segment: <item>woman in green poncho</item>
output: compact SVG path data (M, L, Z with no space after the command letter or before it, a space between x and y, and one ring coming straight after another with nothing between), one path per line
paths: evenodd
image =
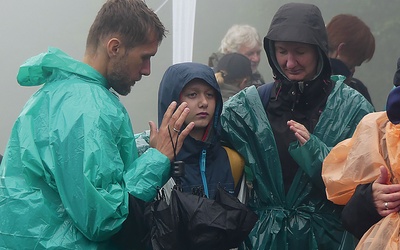
M343 83L344 76L331 76L331 69L327 55L328 49L327 35L321 12L314 4L290 3L282 6L274 16L267 35L264 39L264 48L274 75L274 82L257 88L253 87L246 88L225 103L223 113L221 117L224 130L223 136L246 160L247 169L246 174L247 182L251 188L248 204L259 216L259 220L248 237L245 247L252 249L353 249L355 245L354 238L343 229L340 220L341 207L327 200L321 174L322 161L332 147L342 140L351 136L361 118L374 109L363 96Z

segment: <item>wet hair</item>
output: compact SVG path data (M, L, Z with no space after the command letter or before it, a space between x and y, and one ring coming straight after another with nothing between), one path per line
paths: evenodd
M361 64L365 61L369 61L373 57L375 49L375 39L369 27L359 18L353 15L347 14L340 14L333 17L331 21L328 23L327 27L329 50L330 53L335 51L338 47L340 43L344 43L345 45L343 48L343 54L355 60Z
M255 28L249 25L233 25L227 32L224 37L221 41L221 45L220 46L219 51L224 54L236 52L239 50L242 45L245 45L252 48L262 45L260 37Z
M160 44L165 35L165 28L155 13L141 0L107 0L98 13L89 31L86 46L88 48L97 48L101 41L109 36L116 36L124 43L127 48L132 48L152 41L148 40L154 36Z

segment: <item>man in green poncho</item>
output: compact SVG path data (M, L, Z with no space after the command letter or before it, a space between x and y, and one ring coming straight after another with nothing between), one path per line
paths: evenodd
M246 241L247 249L283 250L288 249L354 249L355 245L354 238L343 229L340 220L341 207L327 200L321 174L322 162L332 147L342 140L351 136L362 117L373 110L371 104L360 94L343 83L344 76L331 76L331 68L327 54L328 50L327 34L320 10L314 4L290 3L282 6L273 17L269 30L264 40L264 48L274 75L275 82L257 88L253 87L246 88L224 103L224 107L221 119L223 130L222 137L227 141L244 157L247 166L246 175L248 186L253 188L250 193L249 206L259 215L259 219Z
M178 134L172 130L180 130L189 111L185 102L176 109L177 103L171 103L158 130L154 122L150 122L151 138L151 147L139 158L129 116L115 93L126 95L142 75L150 75L150 58L156 54L159 45L165 35L165 29L155 13L141 0L109 0L101 8L89 32L83 62L77 61L55 48L27 60L20 68L17 79L21 86L44 85L27 102L13 127L1 166L0 201L0 249L142 249L142 235L135 235L141 230L134 227L140 225L140 217L135 215L134 210L141 202L150 201L155 197L157 189L168 180L173 152L171 140L175 141ZM194 126L190 123L180 134L177 145L178 152L185 138Z

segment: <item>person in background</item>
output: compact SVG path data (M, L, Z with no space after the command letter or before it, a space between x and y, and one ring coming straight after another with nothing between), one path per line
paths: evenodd
M218 51L214 53L209 57L208 66L212 67L216 67L220 59L223 55L236 52L245 55L251 61L252 73L251 79L248 82L247 86L255 85L256 87L264 84L264 80L261 74L259 73L258 68L261 59L260 55L262 48L262 43L260 39L259 35L256 29L249 25L233 25L227 32L221 41L221 44Z
M361 66L363 63L371 60L375 51L375 39L369 27L359 18L353 15L347 14L340 14L333 17L326 27L328 36L329 51L329 55L332 67L332 71L334 75L342 75L346 77L345 83L359 92L372 104L372 101L368 89L362 81L354 77L353 76L357 67Z
M328 41L324 22L319 8L313 4L297 3L289 3L281 6L272 19L269 30L264 39L264 48L274 76L274 82L265 84L257 88L252 86L244 89L225 102L221 118L223 130L221 138L240 153L245 159L245 165L251 169L251 176L245 175L246 181L252 182L248 205L258 214L259 219L246 241L246 249L354 249L356 239L341 226L340 216L342 207L334 204L327 199L321 174L322 162L333 146L352 135L362 117L373 111L373 107L360 93L343 83L344 76L332 76L328 53Z
M118 95L127 95L136 82L144 75L150 75L150 60L156 54L159 45L165 35L165 28L155 13L141 0L107 0L100 9L89 31L83 62L75 60L57 48L51 48L46 52L29 59L20 67L17 77L18 83L23 86L42 86L27 102L13 127L1 165L0 204L0 249L142 249L141 233L121 237L117 236L140 222L133 212L134 204L152 200L156 195L158 186L164 185L170 175L170 163L174 155L168 130L181 129L189 111L185 102L178 107L175 102L169 106L158 128L154 122L150 122L151 146L142 156L138 157L133 130L127 111L120 101ZM173 137L177 152L195 124L185 124L179 137L174 132Z
M217 65L214 69L215 75L220 88L223 100L224 101L246 87L247 87L247 82L251 79L252 71L251 67L251 63L249 59L243 55L238 53L231 53L223 56L219 61Z

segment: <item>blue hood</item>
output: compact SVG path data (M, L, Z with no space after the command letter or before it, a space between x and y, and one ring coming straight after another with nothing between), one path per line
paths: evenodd
M158 98L158 124L160 125L165 112L172 101L175 101L179 103L179 99L181 91L188 83L194 79L199 79L203 80L216 90L217 95L216 110L215 110L213 126L215 132L219 135L221 128L219 116L220 117L222 110L222 104L223 102L219 86L217 82L213 71L210 67L203 64L190 62L186 62L173 65L168 68L164 74L159 87Z

